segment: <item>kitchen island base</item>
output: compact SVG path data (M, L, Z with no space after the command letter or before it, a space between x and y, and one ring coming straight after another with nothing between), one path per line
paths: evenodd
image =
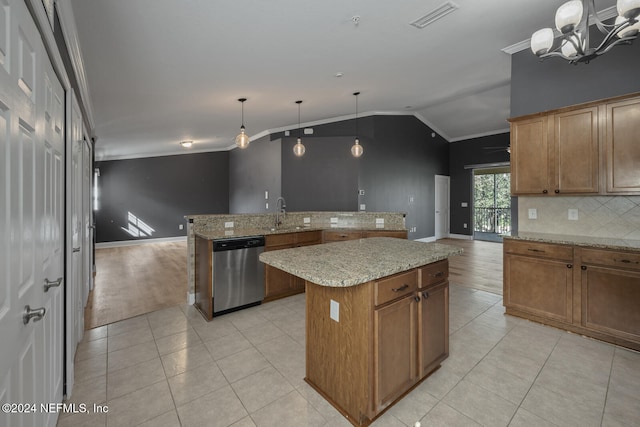
M449 324L448 261L444 260L352 287L328 287L306 281L306 382L316 390L355 426L367 426L436 370L448 355Z

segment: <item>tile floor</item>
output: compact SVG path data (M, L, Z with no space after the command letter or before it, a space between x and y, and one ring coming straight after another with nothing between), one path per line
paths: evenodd
M314 426L350 426L344 418L303 381L305 372L304 343L304 294L216 318L208 324L191 306L176 306L88 331L77 352L75 389L70 402L108 405L108 414L72 414L60 416L58 426L259 426L295 427ZM617 347L505 315L500 296L451 285L450 356L437 371L375 422L373 426L412 426L418 420L423 426L640 426L640 354Z

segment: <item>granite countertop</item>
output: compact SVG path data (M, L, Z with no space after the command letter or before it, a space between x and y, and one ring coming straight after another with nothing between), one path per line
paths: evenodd
M515 235L504 235L503 237L507 239L521 240L546 243L563 244L585 247L630 251L636 252L640 252L640 240L597 237L569 235L528 232L519 232Z
M384 228L372 228L368 227L362 228L343 228L333 227L329 228L323 227L310 227L288 227L273 229L275 228L231 228L224 230L219 229L203 231L195 231L194 234L199 237L209 240L216 240L228 238L272 235L312 231L321 231L325 230L334 231L342 231L346 232L353 231L406 231L406 229Z
M376 237L361 239L288 249L264 252L260 256L260 261L319 285L334 287L349 287L432 263L462 253L462 249L454 246L435 243L429 243L385 237Z

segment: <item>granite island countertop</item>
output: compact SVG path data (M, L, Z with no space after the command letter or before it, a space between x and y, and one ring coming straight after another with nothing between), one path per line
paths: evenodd
M640 252L640 240L598 237L570 235L530 232L519 232L512 236L506 235L502 236L506 239L520 240L545 243L564 244L585 247Z
M218 229L212 230L194 231L194 235L209 240L215 240L233 238L274 235L280 234L306 232L313 231L334 231L338 232L369 231L407 231L406 229L394 228L351 227L322 227L304 226L302 227L268 228L241 228L222 230Z
M454 246L437 243L429 243L386 237L375 237L341 242L338 242L265 252L260 255L260 261L316 284L332 287L347 287L357 285L428 264L462 253L462 249Z

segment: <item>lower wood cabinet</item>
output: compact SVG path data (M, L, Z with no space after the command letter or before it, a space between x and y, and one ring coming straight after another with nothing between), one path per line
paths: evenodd
M449 343L449 325L448 262L445 260L352 287L336 288L322 286L307 282L306 365L306 380L355 425L365 426L437 368L448 355ZM339 303L339 320L330 318L329 307L332 301Z
M504 239L504 303L507 313L537 321L640 351L640 253L540 243ZM524 251L531 248L544 251L523 255ZM564 254L564 258L550 258L550 253L558 257L558 253ZM569 249L574 255L568 260Z
M264 301L268 301L277 299L303 292L305 288L304 280L269 265L265 265L265 296ZM302 231L304 232L286 233L265 236L265 251L277 250L305 246L322 243L322 231Z

